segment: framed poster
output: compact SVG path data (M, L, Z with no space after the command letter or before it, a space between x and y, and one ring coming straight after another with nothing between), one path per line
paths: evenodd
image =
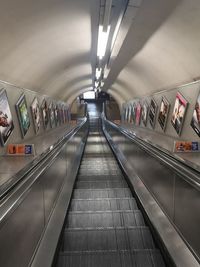
M164 97L162 97L159 113L158 117L158 121L163 131L165 131L167 120L169 112L170 105L166 98Z
M178 92L176 96L174 107L172 115L171 122L177 133L179 135L181 134L182 126L183 126L184 118L185 116L188 103L186 99Z
M59 124L59 120L58 107L55 103L54 106L54 113L55 121L55 125L58 126Z
M142 110L141 104L138 102L136 108L136 125L140 125L141 116Z
M61 108L61 114L62 122L64 125L65 121L65 116L64 109L64 105L62 105Z
M125 122L125 114L126 112L125 103L123 103L122 106L121 118L122 122Z
M132 117L132 105L129 105L128 110L128 123L131 123Z
M146 101L143 105L142 109L142 113L141 118L142 116L142 121L145 127L147 125L147 121L149 109L148 103L147 105Z
M131 114L132 112L132 123L135 123L136 117L136 107L134 102L132 105Z
M33 118L35 133L37 134L40 128L41 123L40 112L39 103L37 98L35 97L31 105L32 118Z
M65 123L69 122L68 121L68 110L66 106L64 110L65 114Z
M50 103L49 106L48 110L49 108L49 114L50 124L51 128L55 127L55 117L53 105L54 104Z
M44 99L42 103L41 109L42 113L43 122L44 126L44 129L46 129L49 121L48 109L46 100Z
M156 117L157 109L157 105L155 101L153 100L155 99L151 99L150 107L149 112L149 121L153 129L155 126Z
M128 119L128 114L129 110L128 105L125 109L125 120L127 123Z
M17 113L19 121L21 131L22 135L23 139L24 138L30 127L30 119L27 106L25 95L23 95L25 94L21 95L18 101L15 106L16 108Z
M200 137L200 91L195 105L195 106L191 122L191 125L194 130L199 137Z
M5 145L10 136L13 131L14 127L14 125L10 108L8 101L6 90L4 90L4 89L0 91L0 139L3 146Z

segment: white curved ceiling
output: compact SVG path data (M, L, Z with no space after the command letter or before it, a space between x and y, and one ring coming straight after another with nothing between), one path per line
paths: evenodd
M23 87L56 97L66 101L69 95L74 91L80 90L87 86L88 90L92 88L92 74L96 61L96 45L99 14L99 0L20 0L0 0L1 5L0 12L0 79L14 84Z
M71 103L76 96L92 88L96 63L97 38L100 7L100 0L0 0L1 5L0 12L0 79L32 90L58 98ZM120 104L129 99L142 96L178 85L199 78L200 62L200 0L130 0L113 49L111 55L103 90L108 91ZM119 0L114 0L114 5Z
M199 79L200 75L200 33L199 29L200 23L200 0L143 0L140 9L132 23L119 53L113 64L115 67L111 68L107 79L105 83L104 89L116 93L120 96L122 92L125 100L137 97L148 95L154 92L169 88Z

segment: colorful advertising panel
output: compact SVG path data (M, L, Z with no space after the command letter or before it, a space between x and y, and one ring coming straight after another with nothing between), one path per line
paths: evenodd
M164 97L162 97L159 113L158 117L158 121L163 131L165 131L167 120L169 112L170 105L166 98Z
M149 109L148 103L147 105L146 101L143 105L142 112L142 116L141 114L142 118L142 121L145 127L147 125L147 121Z
M45 129L46 129L49 121L48 109L46 100L44 99L41 107L42 115L43 122L44 128Z
M21 131L22 135L23 139L24 138L30 127L30 119L27 106L25 95L23 94L19 99L17 103L16 104L16 109L19 121Z
M53 105L51 102L49 105L49 112L50 124L51 128L55 127L55 115Z
M40 128L41 123L40 112L39 103L37 98L35 98L32 103L31 106L32 118L33 118L35 133L37 134Z
M153 100L155 99L151 99L149 114L149 121L153 129L155 126L156 117L157 109L157 105L155 101Z
M177 133L179 136L181 133L181 131L183 126L184 118L185 116L188 103L184 97L178 92L176 96L175 103L172 115L171 122Z
M1 90L0 93L0 139L3 146L4 146L13 131L14 127L12 116L10 108L8 101L7 94L5 90Z
M195 106L191 122L191 125L194 130L199 137L200 137L200 93L199 93Z
M142 110L141 104L138 102L136 108L136 125L140 125L141 116Z
M174 146L174 152L178 153L179 152L200 152L200 142L194 141L175 141Z

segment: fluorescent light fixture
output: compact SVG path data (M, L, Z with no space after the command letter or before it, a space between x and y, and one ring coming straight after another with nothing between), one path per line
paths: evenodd
M83 98L86 99L95 99L95 92L93 91L89 91L84 93L83 94Z
M101 76L102 70L102 68L98 68L100 69L96 68L96 77L97 81Z
M123 16L121 14L120 18L119 18L116 26L115 29L112 40L111 49L112 50L116 39L117 37L117 33L118 35L119 30L122 20Z
M98 39L97 56L98 56L100 60L101 59L104 57L106 50L108 40L110 29L110 24L108 27L106 32L103 31L103 27L101 24L99 27Z
M95 87L97 88L99 84L99 82L95 82Z

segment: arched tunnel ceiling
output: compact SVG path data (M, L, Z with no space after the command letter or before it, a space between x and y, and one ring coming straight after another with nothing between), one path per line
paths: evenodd
M96 62L97 38L98 31L100 0L0 0L1 5L0 12L0 79L62 100L71 103L75 97L81 93L91 89L93 85L94 73ZM199 72L200 66L200 33L199 29L200 21L200 0L130 0L110 58L110 66L103 90L108 91L120 104L129 99L142 96L188 82L192 81L200 76Z
M99 0L14 0L0 0L1 5L0 12L0 79L14 84L23 87L64 100L65 102L74 89L74 91L80 90L88 86L88 90L92 88L92 72L96 63L97 32L99 19L99 8L100 4Z
M121 103L125 100L137 97L145 96L158 91L169 88L199 79L200 75L200 33L199 29L200 21L200 1L196 0L143 0L139 11L132 23L119 53L113 64L115 67L111 68L107 79L104 86L104 90L108 90L109 94L113 92L121 98Z

